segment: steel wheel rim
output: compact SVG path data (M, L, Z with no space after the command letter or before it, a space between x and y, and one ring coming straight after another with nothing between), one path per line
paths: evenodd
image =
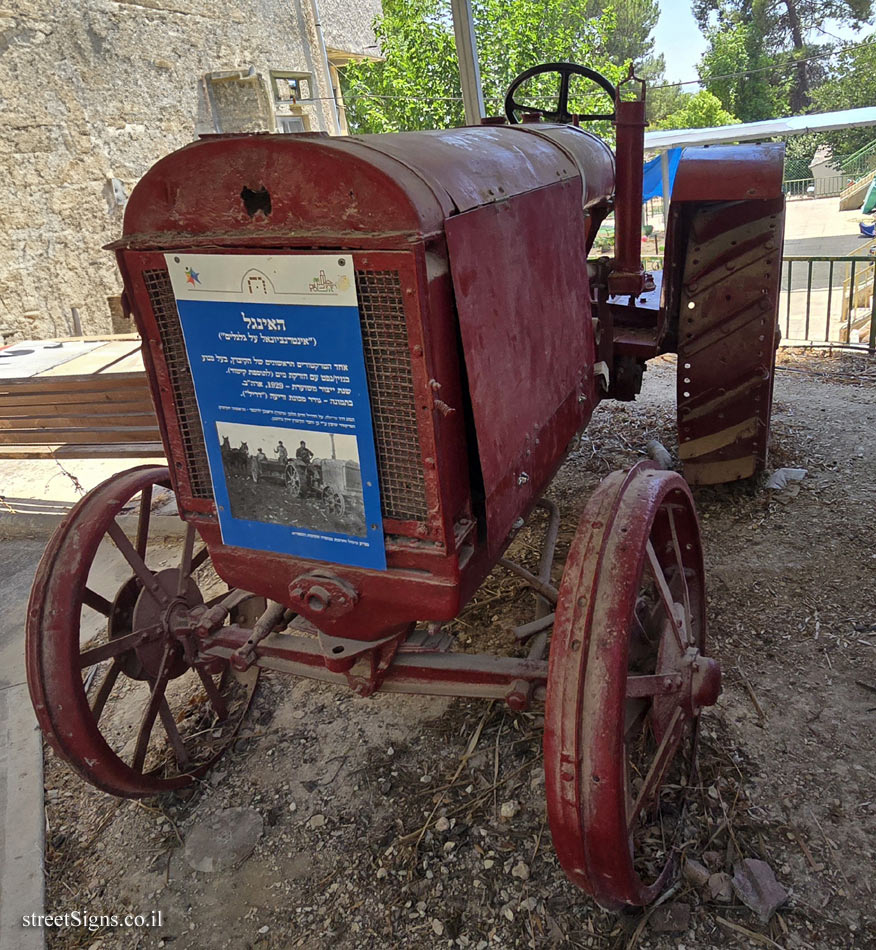
M107 530L128 501L148 489L156 485L170 486L167 468L144 465L109 479L81 499L55 532L39 565L29 604L27 622L27 670L30 693L41 729L52 748L89 782L106 791L128 797L140 797L183 787L192 783L218 759L230 743L251 699L253 683L243 704L235 704L234 722L228 724L227 741L213 754L191 760L191 767L182 767L171 733L180 729L166 718L172 712L165 687L156 701L140 768L123 760L106 738L100 722L110 701L118 703L121 695L113 690L125 688L125 676L116 660L132 655L130 649L88 665L99 671L91 690L87 692L79 657L94 656L94 648L80 650L81 614L94 598L103 599L88 587L88 575ZM148 767L151 741L162 734L156 730L162 729L180 768L168 778ZM206 559L205 550L193 556L194 531L188 531L183 556L188 558L187 578ZM148 514L144 522L142 503L135 553L139 553L141 531L150 527ZM162 649L172 660L173 647L168 641ZM179 678L171 669L166 669L168 683ZM114 650L121 638L110 648L111 639L100 645ZM153 682L149 682L149 694L158 693ZM206 693L210 691L202 675L198 673ZM134 747L135 757L140 745L139 740ZM188 667L184 675L195 676Z
M641 803L629 791L625 721L630 704L643 701L627 699L627 690L645 686L646 680L633 681L630 645L639 590L651 562L646 542L651 538L653 551L668 544L676 557L666 512L671 504L676 537L682 552L690 598L688 627L701 654L705 640L705 601L702 588L702 557L697 523L690 492L682 477L641 463L629 473L616 473L604 481L587 506L563 576L550 656L545 735L545 761L549 819L558 856L569 878L610 909L644 905L658 897L674 867L671 848L657 873L644 880L634 847L638 824L628 832L628 821ZM646 794L649 783L660 789L660 764L668 754L672 763L684 739L694 766L696 709L683 709L687 686L673 700L678 712L671 737L664 728L665 747L656 742L657 728L652 734L657 772L643 775ZM665 708L658 711L652 694L646 716L647 725L673 718ZM697 698L714 702L714 696L698 686ZM657 554L657 565L668 564L666 550ZM698 662L713 670L712 662L701 658ZM683 822L683 811L676 819L676 831ZM676 745L673 732L683 732ZM680 580L669 585L683 590Z

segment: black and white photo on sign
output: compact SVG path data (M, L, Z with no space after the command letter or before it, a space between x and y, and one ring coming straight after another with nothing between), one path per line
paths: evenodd
M243 520L281 524L295 527L361 537L366 535L363 490L356 436L322 431L216 422L216 426L232 517Z

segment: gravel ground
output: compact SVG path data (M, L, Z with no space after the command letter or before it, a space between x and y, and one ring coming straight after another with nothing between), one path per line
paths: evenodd
M702 722L699 784L694 790L682 847L685 866L665 904L653 911L619 916L602 911L567 881L554 854L546 821L539 710L519 715L496 703L380 695L365 700L333 687L264 674L250 718L236 746L189 796L139 802L114 800L86 786L50 756L47 761L47 906L51 912L162 913L161 928L70 927L49 932L49 948L140 948L514 948L563 947L671 950L702 948L876 948L873 890L876 829L876 617L874 531L876 527L876 366L865 359L783 354L776 390L772 465L807 468L807 478L782 493L747 484L696 492L705 540L711 648L724 667L724 694ZM603 405L548 493L565 512L557 560L560 567L582 506L601 477L640 458L652 437L674 450L674 364L664 358L651 364L641 402ZM499 568L452 627L462 649L513 652L506 627L528 617L534 597L521 583ZM764 860L789 897L766 924L737 898L727 876L745 858ZM534 564L537 523L514 542L517 557ZM240 840L214 845L231 828ZM224 865L201 871L211 853Z

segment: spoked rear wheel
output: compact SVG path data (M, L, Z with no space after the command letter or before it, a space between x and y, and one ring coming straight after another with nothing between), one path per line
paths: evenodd
M551 644L546 708L545 757L548 812L553 839L561 863L569 878L608 909L649 904L662 892L673 869L674 846L680 843L686 795L694 774L697 720L700 709L714 703L721 689L718 664L705 656L705 605L702 556L698 525L689 488L681 476L641 463L629 472L615 472L601 483L585 510L564 571Z
M293 462L287 462L284 473L286 489L292 497L297 498L302 495L302 485L299 473Z
M137 797L185 787L205 772L233 740L254 692L257 670L245 682L234 675L226 663L199 657L194 627L205 606L229 594L209 564L206 546L196 551L196 530L189 524L182 542L155 544L149 537L155 493L169 494L168 470L162 467L143 466L110 478L82 499L55 532L39 566L30 599L27 622L27 667L30 692L42 731L55 751L92 784L116 795ZM130 537L117 519L137 498L136 528ZM234 620L260 613L260 597L242 603Z

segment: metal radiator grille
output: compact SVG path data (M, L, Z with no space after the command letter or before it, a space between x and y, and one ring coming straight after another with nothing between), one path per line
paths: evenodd
M427 514L425 486L418 431L406 320L400 278L396 271L357 271L356 276L366 372L371 403L383 516L391 519L425 521ZM178 422L183 441L193 497L211 499L213 495L203 434L173 290L166 270L150 270L142 272L160 335L172 387Z
M424 478L416 414L409 345L400 277L396 271L372 271L356 270L356 279L366 368L372 412L383 514L391 519L425 521L427 514Z
M166 270L150 270L142 272L159 332L164 356L172 386L174 404L184 447L193 498L212 499L213 494L203 432L175 299L169 275Z

